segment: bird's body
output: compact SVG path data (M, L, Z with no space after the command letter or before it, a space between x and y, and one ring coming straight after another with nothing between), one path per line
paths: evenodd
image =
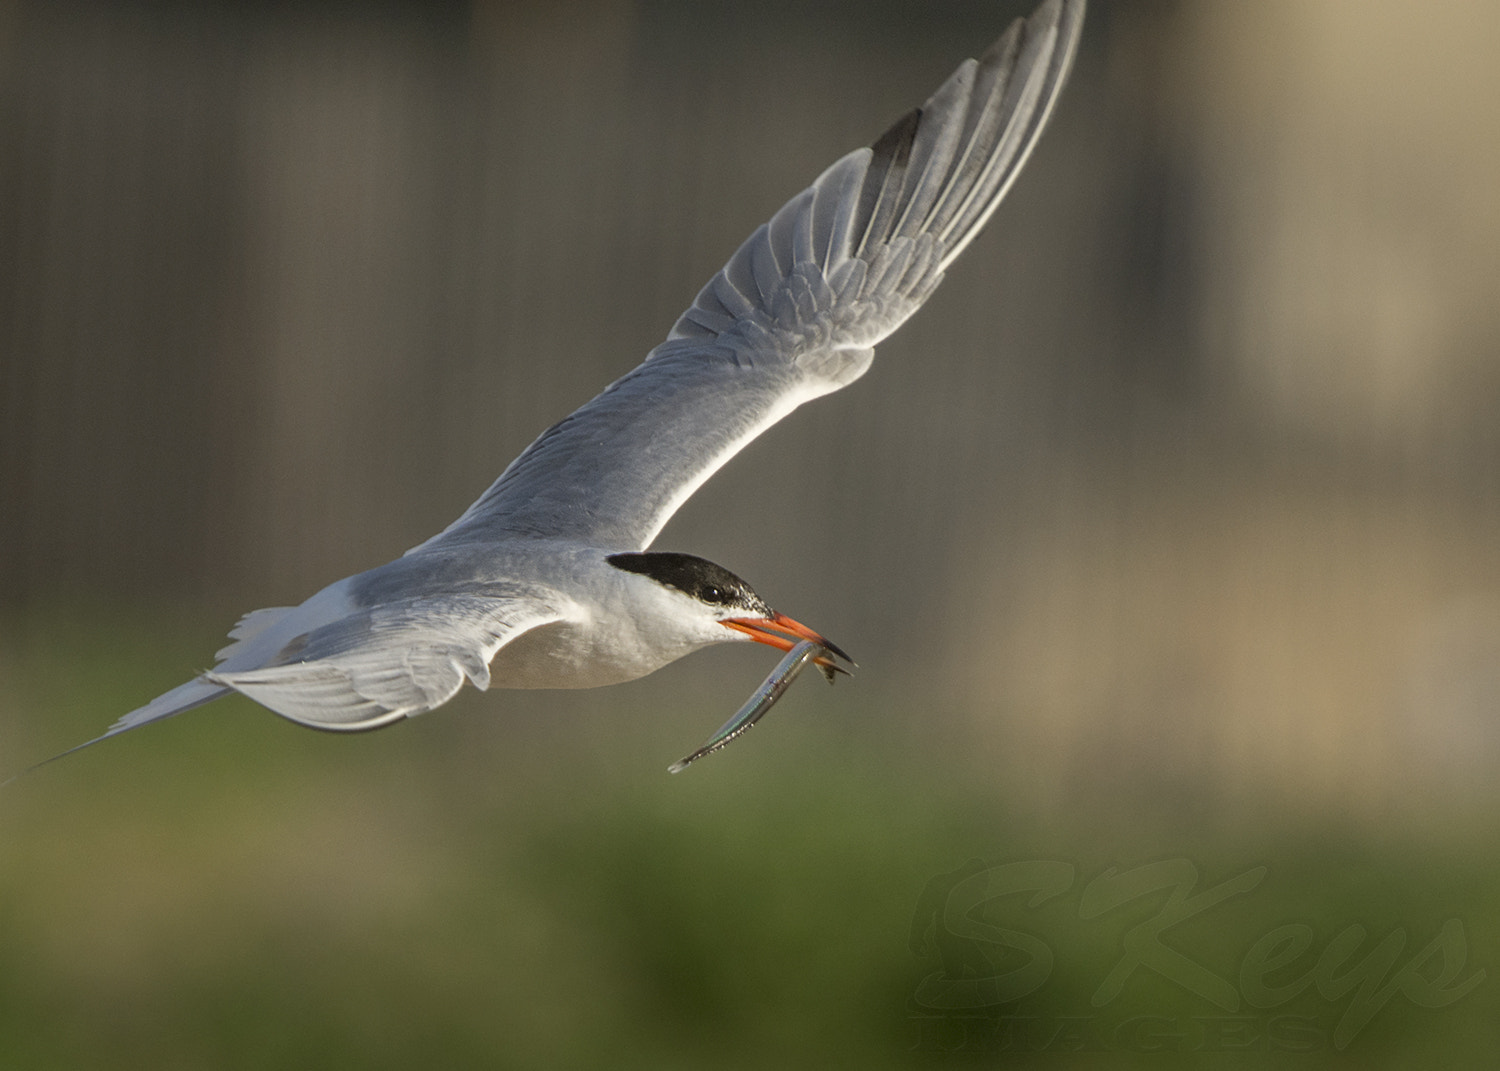
M820 644L824 666L843 654L816 633L771 610L735 575L699 558L646 550L674 511L733 454L799 405L851 383L870 367L874 349L927 299L952 261L982 228L1028 156L1060 91L1077 45L1085 0L1047 0L1028 21L1019 21L978 61L966 61L923 107L907 114L875 143L841 158L746 241L645 361L537 439L456 522L398 559L330 585L295 607L258 610L242 618L212 670L125 715L101 739L186 710L236 691L303 725L343 731L378 727L444 704L467 680L480 688L581 688L633 680L712 642L755 639L790 651L799 639Z

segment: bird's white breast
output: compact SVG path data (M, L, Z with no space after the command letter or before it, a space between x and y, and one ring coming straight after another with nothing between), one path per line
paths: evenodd
M635 680L709 644L743 639L741 635L714 622L701 612L685 612L692 601L646 578L607 566L601 553L574 556L571 572L556 583L576 609L566 619L530 630L501 648L490 663L492 688L591 688Z

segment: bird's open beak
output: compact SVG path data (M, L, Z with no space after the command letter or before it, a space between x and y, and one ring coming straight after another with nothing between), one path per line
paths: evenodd
M719 622L724 626L747 634L752 640L772 646L783 651L789 651L798 642L804 640L814 642L851 665L855 665L852 659L840 648L813 630L786 615L773 612L769 618L731 618ZM813 660L818 664L838 672L848 672L827 658L819 657Z

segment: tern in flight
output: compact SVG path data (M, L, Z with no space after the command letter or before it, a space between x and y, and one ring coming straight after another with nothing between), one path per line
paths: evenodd
M749 237L642 363L536 439L452 525L392 562L335 582L297 606L255 610L240 619L212 669L128 713L90 744L238 692L293 722L325 730L356 731L381 727L444 705L467 681L479 688L582 688L632 681L711 643L754 640L789 653L748 704L698 754L713 750L753 723L809 661L831 676L847 656L821 635L771 608L740 577L700 557L648 549L666 522L700 485L747 444L800 405L848 385L869 370L876 346L919 308L990 217L1029 156L1058 98L1077 48L1086 0L1046 0L1029 19L1016 21L978 60L966 60L923 106L907 113L873 144L842 157Z

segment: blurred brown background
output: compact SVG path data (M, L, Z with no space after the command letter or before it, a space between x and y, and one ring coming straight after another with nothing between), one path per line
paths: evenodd
M859 384L796 413L711 480L657 542L717 560L853 652L866 669L832 694L803 685L764 730L691 775L727 779L796 754L814 777L852 736L880 749L871 783L973 785L962 814L1063 827L1158 829L1207 812L1239 830L1311 829L1420 843L1492 826L1500 761L1500 64L1500 6L1485 0L1095 0L1077 69L1049 132L988 231ZM678 0L369 4L3 2L0 18L0 746L4 774L71 744L203 665L240 611L298 601L326 582L391 558L451 521L535 435L641 359L742 238L842 152L869 141L1030 4L973 0L702 4ZM361 756L400 770L403 750L429 748L436 792L544 766L559 794L608 771L623 794L716 726L768 668L735 651L706 653L623 691L472 696ZM214 752L217 720L195 718L69 761L94 773L171 746ZM264 763L304 747L312 783L342 742L266 730L253 739ZM6 791L42 801L87 775L58 768ZM616 745L645 767L616 770ZM1065 856L1081 839L1036 844Z

